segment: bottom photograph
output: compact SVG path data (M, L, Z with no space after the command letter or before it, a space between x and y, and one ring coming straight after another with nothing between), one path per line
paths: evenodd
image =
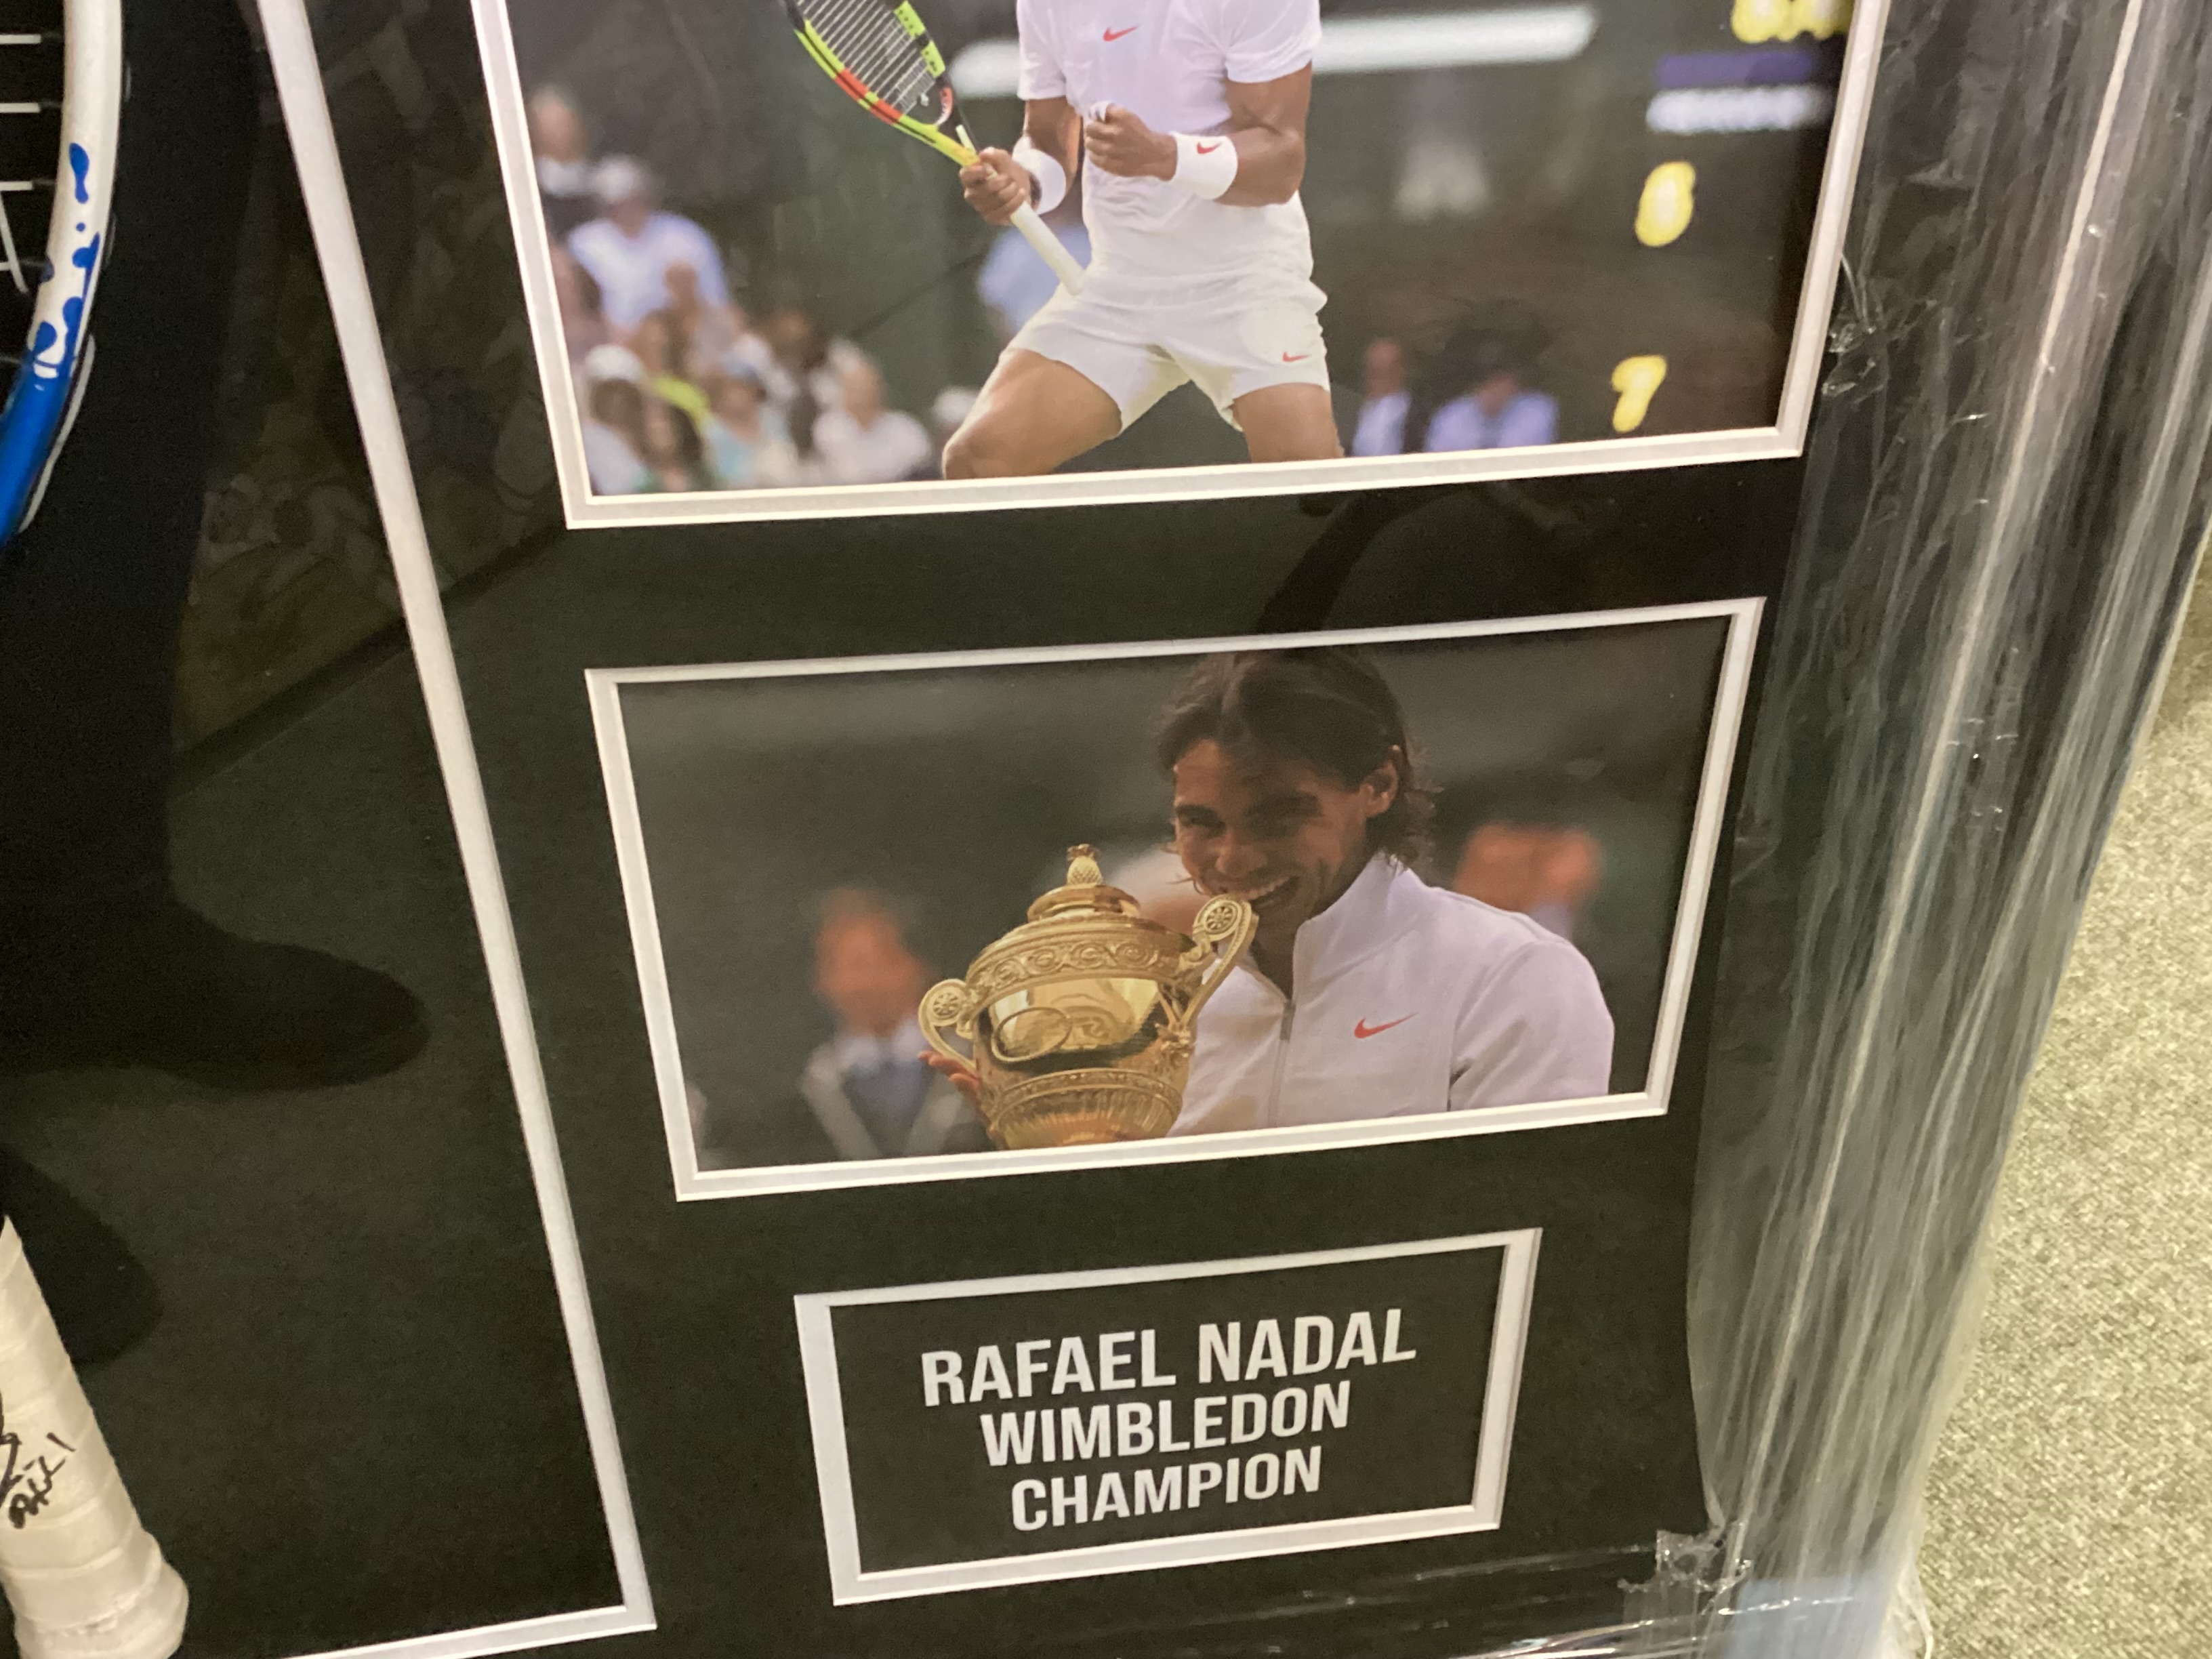
M1665 1111L1749 672L1758 602L1323 635L870 659L593 670L589 684L677 1194L698 1197L1273 1152L1583 1123Z

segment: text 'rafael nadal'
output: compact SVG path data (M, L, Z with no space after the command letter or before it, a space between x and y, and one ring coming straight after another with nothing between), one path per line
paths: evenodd
M1016 1480L1007 1492L1012 1525L1024 1533L1319 1492L1322 1445L1316 1436L1350 1423L1352 1378L1329 1374L1415 1359L1419 1351L1405 1342L1401 1309L1384 1310L1379 1338L1375 1316L1363 1309L1339 1322L1322 1315L1200 1325L1174 1371L1164 1370L1158 1331L1144 1329L982 1345L972 1353L934 1349L920 1356L925 1407L960 1406L1175 1387L1184 1365L1194 1364L1199 1385L1280 1382L1277 1389L1199 1395L1181 1420L1173 1398L982 1410L976 1414L984 1455L990 1468L1134 1458L1304 1438L1310 1443L1105 1472Z

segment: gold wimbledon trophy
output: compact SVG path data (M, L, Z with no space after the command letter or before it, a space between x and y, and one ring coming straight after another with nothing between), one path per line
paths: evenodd
M963 979L941 981L922 1000L919 1020L932 1047L977 1074L981 1111L997 1144L1012 1149L1107 1143L1163 1137L1180 1112L1199 1011L1242 957L1256 927L1254 912L1243 899L1216 897L1198 912L1190 938L1143 916L1133 896L1103 882L1091 847L1072 848L1066 881L1031 904L1028 921L981 952Z

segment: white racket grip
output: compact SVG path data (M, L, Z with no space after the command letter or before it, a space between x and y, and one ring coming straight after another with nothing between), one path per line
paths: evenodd
M15 1632L22 1659L167 1659L181 1641L188 1600L185 1587L137 1516L26 1259L12 1220L0 1226L0 1583L15 1613Z
M1072 295L1080 294L1085 287L1085 271L1031 205L1024 205L1016 210L1011 222L1053 271L1061 286Z

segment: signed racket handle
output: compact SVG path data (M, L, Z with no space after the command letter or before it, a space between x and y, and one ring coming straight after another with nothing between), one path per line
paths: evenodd
M167 1659L182 1639L187 1600L185 1586L139 1521L25 1257L12 1220L0 1224L0 1583L15 1613L15 1631L22 1659Z
M1086 272L1033 208L1025 204L1016 210L1011 222L1053 271L1061 286L1073 295L1083 292Z

